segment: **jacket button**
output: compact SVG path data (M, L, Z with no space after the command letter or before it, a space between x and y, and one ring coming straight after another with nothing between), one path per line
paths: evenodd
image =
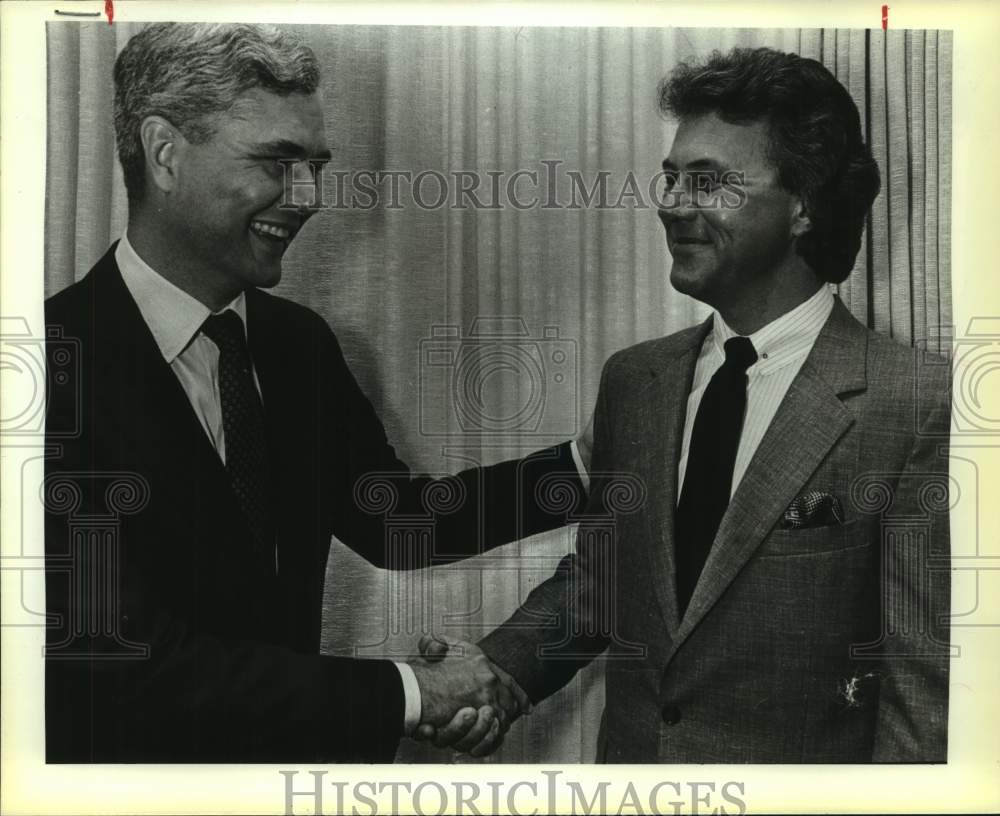
M661 713L662 718L665 724L670 725L675 725L679 723L681 719L681 710L675 705L668 704L663 706Z

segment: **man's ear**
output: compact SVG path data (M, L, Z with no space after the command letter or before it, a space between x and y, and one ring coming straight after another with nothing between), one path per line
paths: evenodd
M176 188L178 177L178 161L188 142L176 127L163 117L154 115L144 119L140 126L140 137L144 152L146 170L156 187L166 194Z
M791 233L793 237L800 237L810 231L812 227L812 222L805 204L799 197L794 200L791 225Z

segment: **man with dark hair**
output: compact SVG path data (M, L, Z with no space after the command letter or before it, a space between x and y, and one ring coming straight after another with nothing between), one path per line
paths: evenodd
M255 25L154 24L132 37L115 63L115 130L129 198L128 230L83 279L46 301L49 334L79 341L79 388L58 390L48 406L48 428L78 426L82 432L73 440L53 437L45 484L47 576L46 750L48 762L392 761L399 738L421 724L461 729L460 748L495 747L520 702L481 654L436 664L340 658L318 654L324 573L332 534L379 567L412 569L475 555L496 545L565 524L566 516L538 500L538 480L562 473L581 490L570 444L511 462L470 470L442 482L412 475L387 442L383 426L349 370L335 336L318 314L260 290L279 283L284 252L311 214L316 172L328 158L317 62L311 50L289 34ZM427 540L386 524L388 505L435 534ZM63 354L64 344L49 344L50 355Z
M837 284L848 278L861 245L865 220L880 187L879 170L862 135L858 110L845 88L818 62L766 49L749 50L737 49L725 57L716 56L703 66L680 65L660 89L660 107L664 113L681 120L715 113L732 126L764 121L767 125L765 155L777 172L777 182L785 191L795 191L810 214L810 229L797 240L796 250L821 280Z
M715 308L704 324L618 352L604 366L595 419L591 501L578 535L576 552L479 646L537 702L565 685L579 668L606 650L606 704L599 741L599 762L941 762L947 759L949 555L947 448L950 417L949 366L870 331L857 321L829 288L849 275L879 183L878 169L862 137L857 109L846 91L819 62L767 49L737 50L677 69L661 89L661 108L680 120L664 169L670 184L660 213L673 263L670 278L675 288ZM712 181L732 187L738 177L737 198L712 195Z

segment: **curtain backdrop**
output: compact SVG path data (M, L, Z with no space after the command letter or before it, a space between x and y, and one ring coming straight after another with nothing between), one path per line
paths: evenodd
M608 203L615 204L632 170L641 194L668 151L675 127L657 113L657 83L676 63L735 46L769 46L821 60L845 85L856 101L884 181L853 273L839 292L861 321L900 340L940 347L941 327L950 325L951 33L934 31L357 27L297 26L320 58L333 172L438 171L448 182L454 199L459 170L478 174L480 200L490 203L490 172L501 181L500 209L420 208L402 185L398 209L386 206L387 187L379 206L332 208L315 216L290 249L278 293L316 309L336 331L356 376L384 422L390 440L414 469L444 474L478 462L491 463L576 434L592 411L602 364L615 350L689 326L707 315L706 307L674 292L668 283L669 258L655 210L626 195L620 207L546 207L545 171L554 167L559 202L568 203L573 170L590 186L607 171ZM48 164L46 178L46 290L49 295L80 278L125 228L128 208L113 146L111 69L116 54L140 25L56 22L48 26ZM574 544L568 529L517 543L457 566L414 574L381 574L335 540L328 563L323 648L333 654L407 655L422 630L474 639L502 621ZM603 699L600 664L595 664L512 729L503 748L487 762L592 762ZM459 762L448 752L404 742L398 758L405 761ZM538 187L522 174L513 189L522 202L537 194L540 205L520 211L504 199L505 186L518 170L539 173ZM472 331L497 331L499 317L506 340L471 346ZM419 190L425 204L439 197L438 178L429 174ZM479 365L463 370L464 354L480 349Z

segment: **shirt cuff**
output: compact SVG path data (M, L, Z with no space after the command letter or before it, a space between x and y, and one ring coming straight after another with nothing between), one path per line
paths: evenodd
M587 470L584 466L575 440L570 441L570 449L572 457L578 471L579 476L586 492L589 494L590 486L589 481L589 475Z
M413 670L408 664L401 662L394 662L402 681L405 702L404 715L404 736L411 736L419 725L422 713L420 687Z

